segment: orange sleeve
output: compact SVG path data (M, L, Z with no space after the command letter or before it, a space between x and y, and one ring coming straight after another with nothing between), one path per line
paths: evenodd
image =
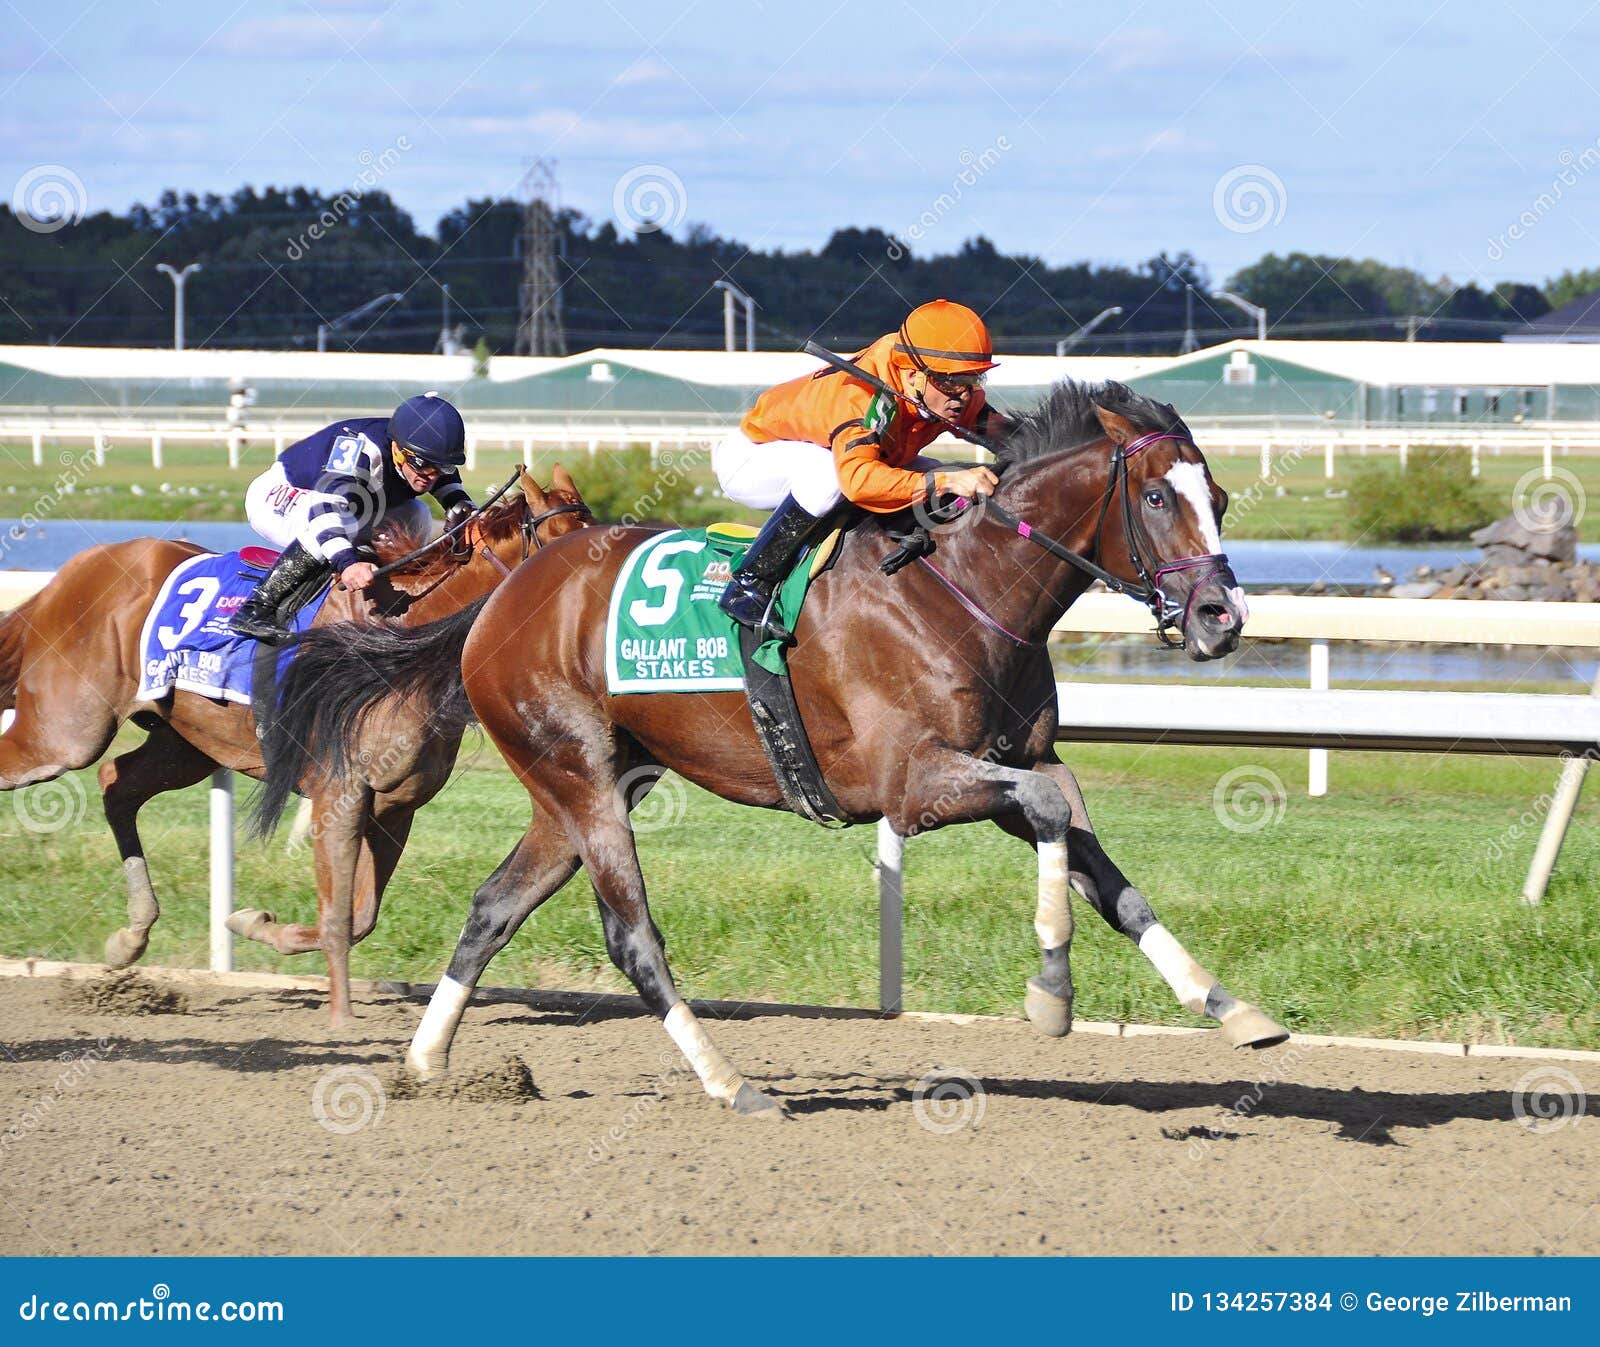
M875 513L893 513L922 500L926 493L925 474L894 467L880 459L878 437L857 422L836 438L832 446L836 470L843 493L851 502Z

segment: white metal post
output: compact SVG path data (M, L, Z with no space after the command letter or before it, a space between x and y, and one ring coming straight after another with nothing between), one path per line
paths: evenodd
M107 442L107 437L103 431L96 431L94 437L94 461L97 466L103 466L105 462Z
M1313 641L1310 646L1309 686L1312 691L1327 691L1329 686L1329 644L1325 641ZM1326 796L1328 788L1328 750L1323 748L1309 749L1308 770L1308 795L1313 798Z
M469 435L466 439L465 448L465 466L468 471L475 471L477 467L477 450L478 446L477 437Z
M1544 444L1543 451L1543 474L1545 481L1553 478L1553 440L1547 439Z
M1326 479L1333 479L1334 475L1335 452L1334 441L1331 437L1325 442L1324 453L1324 474Z
M1409 450L1409 444L1403 440L1399 444L1399 465L1402 471L1406 470L1408 466Z
M238 469L240 461L241 437L239 431L231 431L228 436L228 464L230 469Z
M1260 455L1259 476L1264 481L1270 478L1272 470L1272 445L1270 440L1264 440L1261 446Z
M43 460L43 435L41 431L35 430L32 434L32 461L35 466L42 466Z
M1524 905L1535 906L1541 903L1576 808L1591 761L1589 756L1566 757L1521 894Z
M210 967L213 972L233 971L233 936L225 924L234 909L233 780L233 773L226 768L215 771L211 777L210 798Z
M897 1014L903 1009L903 872L904 838L897 834L885 818L877 826L877 867L879 910L879 1006L884 1013Z
M160 433L152 433L151 438L151 460L153 469L160 469L164 466L163 437Z
M1522 891L1522 901L1529 906L1540 905L1547 890L1549 881L1577 806L1593 755L1587 754L1564 758L1561 772ZM1596 674L1590 696L1600 696L1600 673Z
M1480 476L1481 470L1481 446L1475 442L1471 447L1471 476L1476 479Z

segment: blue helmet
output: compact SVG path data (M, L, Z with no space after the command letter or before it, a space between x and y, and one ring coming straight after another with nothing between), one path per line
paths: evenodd
M410 397L398 406L389 421L388 437L422 460L445 467L461 466L465 461L465 427L459 411L449 402L434 392Z

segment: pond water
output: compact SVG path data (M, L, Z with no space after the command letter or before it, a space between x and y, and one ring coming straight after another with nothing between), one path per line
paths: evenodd
M1490 647L1341 645L1333 653L1333 679L1414 683L1485 681L1512 683L1566 681L1586 683L1595 677L1596 660L1592 652ZM1304 587L1321 581L1333 589L1370 587L1379 566L1403 580L1420 564L1441 570L1478 556L1476 548L1402 547L1352 547L1344 543L1235 540L1227 544L1235 570L1248 589ZM1257 643L1224 660L1198 664L1147 639L1130 638L1063 647L1056 661L1063 677L1110 678L1181 677L1194 680L1279 679L1304 684L1307 654L1301 643ZM154 536L186 540L214 550L226 550L261 541L248 526L240 523L171 523L151 521L81 521L53 519L25 528L15 519L0 519L0 569L55 570L80 549L94 544ZM1600 560L1600 545L1584 545L1579 553L1587 559Z

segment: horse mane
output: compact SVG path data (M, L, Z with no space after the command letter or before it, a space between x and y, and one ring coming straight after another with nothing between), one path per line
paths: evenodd
M478 526L484 540L491 544L501 541L521 529L524 496L518 492L507 495L479 516ZM386 564L422 546L430 540L426 534L399 522L386 521L376 532L373 543L382 563ZM442 545L395 573L410 579L426 581L458 568L459 563L452 557L448 548Z
M1141 432L1173 431L1189 436L1188 428L1174 408L1135 391L1118 381L1084 383L1068 379L1054 385L1045 400L1032 410L1011 416L1012 427L996 460L1001 470L1106 438L1095 412L1096 406L1125 417Z

